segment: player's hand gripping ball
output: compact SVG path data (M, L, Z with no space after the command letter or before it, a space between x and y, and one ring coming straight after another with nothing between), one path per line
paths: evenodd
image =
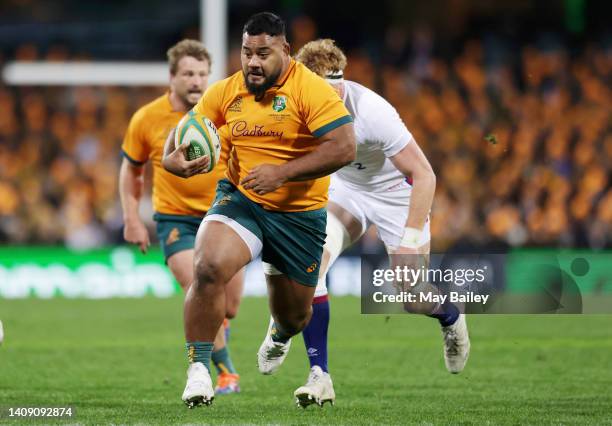
M190 110L181 120L176 128L175 137L175 148L177 148L182 144L190 144L185 153L187 160L193 160L207 155L210 159L209 167L204 171L207 173L213 170L219 159L221 151L221 144L217 129L211 121L202 115Z

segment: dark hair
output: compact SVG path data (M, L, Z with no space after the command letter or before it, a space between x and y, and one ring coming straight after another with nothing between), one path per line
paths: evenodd
M271 36L286 36L286 26L284 21L276 14L269 12L262 12L251 16L243 27L243 34L246 33L250 35L254 35L267 34Z

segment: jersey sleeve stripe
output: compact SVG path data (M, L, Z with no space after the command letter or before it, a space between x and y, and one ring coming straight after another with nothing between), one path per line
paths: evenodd
M318 138L331 131L343 125L348 123L353 122L353 118L349 115L347 115L336 119L329 123L312 132L313 136Z
M121 151L121 155L134 165L139 166L140 166L144 165L146 161L140 161L136 160L131 157L122 149Z

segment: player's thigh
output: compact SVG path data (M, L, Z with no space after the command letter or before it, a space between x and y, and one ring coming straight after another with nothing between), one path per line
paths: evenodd
M332 176L329 192L328 212L334 215L346 230L350 238L349 245L358 240L365 232L368 226L367 222L366 211L360 198L360 192L350 188L337 176Z
M325 231L327 219L327 213L325 209L320 209L308 211L290 212L268 212L262 209L258 213L258 220L261 226L265 243L262 249L262 261L265 274L284 274L292 280L308 286L315 287L318 282L323 251L326 235Z
M194 249L186 249L172 254L167 260L168 266L174 276L179 283L182 289L186 292L193 281L194 277L193 269L194 267Z
M349 237L349 245L357 241L363 234L367 228L367 222L359 220L354 213L334 202L328 202L328 213L335 216L346 231Z
M340 254L354 242L359 239L365 229L361 222L357 219L352 214L335 203L330 202L328 208L325 244L321 260L321 264L315 297L327 295L326 276L329 270Z
M226 317L230 319L234 318L237 315L241 300L244 285L245 269L247 268L243 268L234 275L234 276L229 282L226 287Z
M222 280L226 284L245 266L253 259L257 257L261 251L263 237L251 210L254 203L241 194L239 190L226 179L222 179L218 182L215 199L211 208L202 222L196 238L195 249L195 269L198 279L202 276L208 279L207 275L214 275L216 280Z
M330 200L327 208L328 212L326 230L326 239L321 261L321 266L316 290L315 297L323 296L327 294L326 275L329 270L340 254L361 237L367 228L367 220L363 211L360 207L357 199L336 179L336 183L330 193Z
M321 273L325 274L329 268L341 253L360 238L367 228L367 224L365 216L358 213L355 206L349 210L340 206L338 203L330 201L328 204L328 213L326 229L326 239L321 264Z
M237 273L251 260L251 252L248 246L238 234L228 224L217 221L203 221L196 237L194 254L196 278L200 279L202 274L213 277L217 280L227 283Z
M268 289L270 310L274 319L282 323L288 321L291 323L301 323L308 320L310 316L312 302L315 290L315 286L305 285L296 281L281 273L267 274L266 279Z
M329 268L340 254L343 251L361 237L367 228L367 220L365 214L356 196L356 192L348 189L339 177L332 176L329 192L329 200L327 208L328 212L326 231L326 241L323 255L321 263L321 274L325 274Z

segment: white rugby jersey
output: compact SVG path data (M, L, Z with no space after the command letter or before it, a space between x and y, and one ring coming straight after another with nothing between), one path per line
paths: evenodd
M335 172L335 176L339 178L344 182L369 191L383 191L402 183L405 179L404 175L397 170L389 158L400 152L405 146L414 141L413 136L407 129L394 107L382 97L371 90L355 82L344 80L344 103L353 117L357 151L355 161Z

